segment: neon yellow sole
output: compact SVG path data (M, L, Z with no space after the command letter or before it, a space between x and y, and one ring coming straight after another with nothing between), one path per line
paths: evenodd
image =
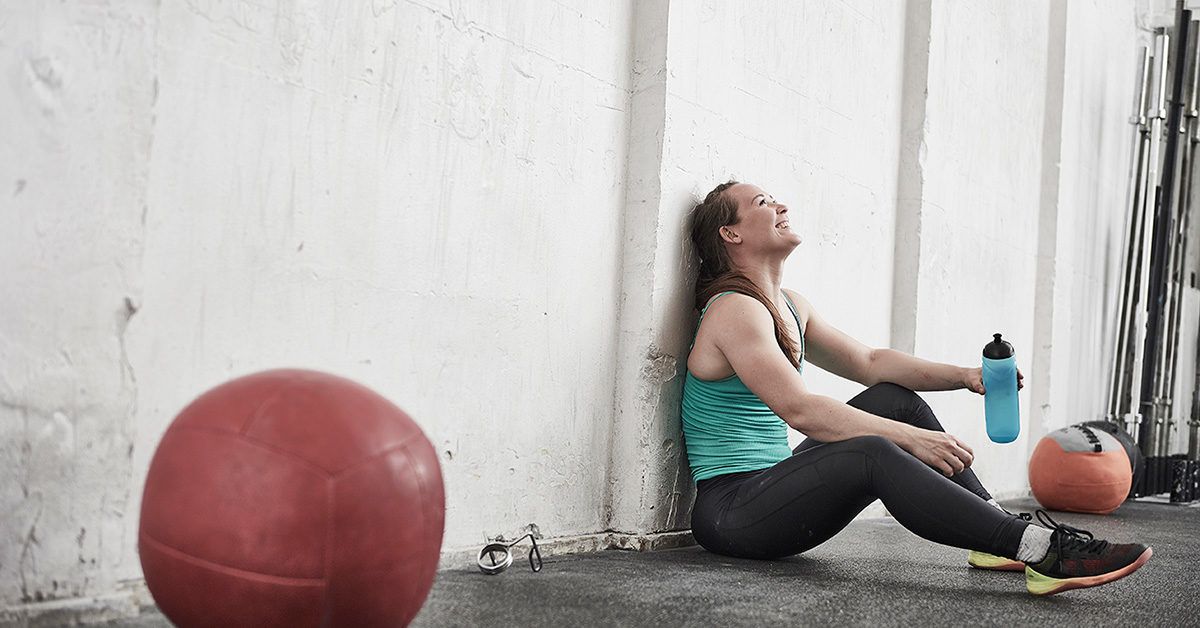
M1006 571L1021 571L1025 569L1025 564L1022 562L1002 557L979 551L971 551L968 556L968 564L972 567L980 569Z
M1148 561L1153 553L1151 548L1147 548L1134 562L1118 570L1094 576L1058 579L1043 575L1029 568L1025 568L1027 589L1032 595L1050 595L1073 589L1086 588L1108 583L1122 578L1134 572Z

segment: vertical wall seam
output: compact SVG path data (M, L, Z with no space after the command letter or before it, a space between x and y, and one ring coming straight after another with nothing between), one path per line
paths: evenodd
M603 505L601 526L603 531L612 531L614 526L614 501L620 487L616 485L614 469L620 444L618 437L622 423L623 410L621 381L628 376L631 369L637 371L640 365L626 364L625 355L632 353L622 329L629 318L640 314L649 315L649 311L641 313L633 312L625 297L628 275L643 265L629 258L636 253L636 247L629 245L634 232L630 224L633 220L631 208L638 200L630 196L636 194L630 181L633 176L653 176L658 193L656 197L661 197L661 175L665 136L665 102L649 111L637 105L636 98L648 89L638 68L652 68L661 75L665 93L666 73L666 38L668 29L664 27L661 55L648 61L641 60L640 54L655 52L655 48L639 46L639 31L652 23L651 13L662 10L664 22L669 11L669 0L656 0L652 2L631 0L630 49L630 82L627 98L628 106L626 119L627 133L622 184L623 190L620 220L620 249L617 256L619 266L616 287L617 311L613 321L616 363L613 370L611 416L608 432ZM659 130L652 162L657 166L653 173L637 171L640 164L634 154L641 139L636 129L643 116L654 116L653 125Z
M1045 418L1049 405L1052 385L1053 341L1055 313L1056 265L1062 142L1062 122L1063 116L1068 2L1049 2L1046 53L1045 99L1041 145L1041 171L1035 287L1031 385L1031 401L1027 447L1031 448L1048 431Z
M901 89L900 134L895 210L893 269L893 290L889 346L910 353L915 352L921 240L921 225L925 175L924 166L928 88L929 56L931 41L931 0L910 0L906 3L903 47L903 68Z

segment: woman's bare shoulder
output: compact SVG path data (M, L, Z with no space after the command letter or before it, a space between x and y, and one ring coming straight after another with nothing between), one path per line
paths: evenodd
M697 333L696 342L698 346L730 331L730 326L737 327L743 323L760 324L765 319L769 326L769 315L765 307L755 298L738 292L731 292L723 295L714 296L708 303Z
M749 302L758 303L756 299L740 292L730 291L716 294L709 299L705 306L706 312L713 313L727 309L731 309L730 305L736 303L745 303Z

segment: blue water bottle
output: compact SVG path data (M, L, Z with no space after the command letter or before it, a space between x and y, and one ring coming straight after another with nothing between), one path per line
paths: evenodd
M985 390L985 405L986 427L989 438L996 443L1009 443L1016 439L1020 431L1020 425L1017 392L1017 372L1014 355L1015 351L1011 344L1001 339L1001 333L995 333L993 341L984 346L982 362L982 377Z

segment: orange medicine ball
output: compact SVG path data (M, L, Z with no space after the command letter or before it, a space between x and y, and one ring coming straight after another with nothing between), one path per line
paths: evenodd
M1029 479L1034 498L1047 509L1097 514L1107 514L1118 508L1128 496L1131 487L1132 473L1129 458L1120 442L1109 433L1082 425L1074 425L1051 433L1040 440L1029 462Z

